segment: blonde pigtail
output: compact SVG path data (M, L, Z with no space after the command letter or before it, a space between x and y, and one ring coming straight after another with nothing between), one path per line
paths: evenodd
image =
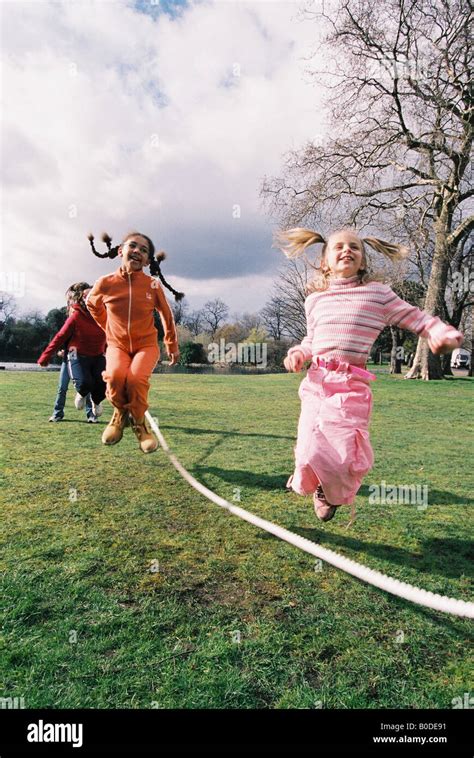
M326 244L325 239L318 233L308 229L298 227L289 230L277 232L274 236L274 246L279 247L288 259L293 259L298 258L304 254L307 248L311 245L319 243Z
M362 241L378 252L384 255L393 261L401 261L409 255L409 249L405 246L398 244L392 244L374 237L365 237Z

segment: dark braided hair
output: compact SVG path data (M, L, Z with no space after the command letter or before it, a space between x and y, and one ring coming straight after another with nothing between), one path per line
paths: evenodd
M184 297L184 293L176 291L165 279L161 271L160 264L166 257L166 253L162 251L157 254L155 259L155 247L151 239L146 235L139 232L130 232L123 240L121 244L111 248L112 239L106 232L102 236L102 240L107 246L108 252L101 254L95 249L94 242L94 236L90 233L88 236L92 251L97 257L104 258L114 258L118 256L120 246L126 243L131 236L140 236L147 240L150 270L150 274L154 277L158 276L164 286L173 293L176 301L180 301Z
M108 258L106 257L114 258L118 256L118 252L120 245L113 248L111 246L112 239L107 233L103 233L101 239L107 244L108 252L102 254L98 252L95 248L94 243L94 237L91 232L88 236L92 251L97 257L102 258Z

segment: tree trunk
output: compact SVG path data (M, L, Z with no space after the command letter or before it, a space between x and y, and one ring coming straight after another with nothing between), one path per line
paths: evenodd
M412 368L405 374L405 379L439 380L444 378L440 358L432 354L425 339L420 338L418 342L417 348Z
M403 350L399 344L400 338L399 330L396 327L392 326L390 328L392 340L390 371L391 374L402 374L402 358L401 354Z
M474 305L472 309L471 320L471 348L470 365L468 374L469 378L474 376L473 370L474 358Z
M449 265L449 257L446 249L447 225L447 209L444 208L443 218L438 218L436 225L435 249L429 282L423 310L429 314L436 315L443 313L444 295L446 288ZM444 378L440 358L432 354L425 339L419 338L413 366L405 375L405 379L413 379L434 380Z
M451 363L452 353L448 353L450 354L444 354L441 358L442 368L444 376L448 375L449 376L453 376L452 370L451 367Z

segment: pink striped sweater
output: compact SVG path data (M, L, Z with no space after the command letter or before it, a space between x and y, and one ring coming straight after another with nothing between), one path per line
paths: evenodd
M365 366L372 345L383 328L388 325L395 325L427 338L435 328L437 336L453 329L438 318L430 315L398 297L388 285L378 282L361 283L356 275L349 278L331 278L328 290L310 294L305 301L305 307L307 323L307 334L300 345L290 349L289 354L296 350L302 350L306 360L319 356L327 359L331 358L354 365Z

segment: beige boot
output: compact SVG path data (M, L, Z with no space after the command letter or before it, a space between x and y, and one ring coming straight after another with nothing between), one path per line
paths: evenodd
M139 448L145 453L150 453L154 451L158 448L158 443L154 436L151 434L144 416L137 419L133 419L133 429L139 442Z
M122 409L114 408L114 412L111 420L102 435L102 442L107 445L112 445L118 443L122 438L123 434L123 430L127 423L127 411Z
M328 503L322 489L321 485L318 485L317 489L313 496L314 507L316 515L321 521L329 521L334 517L336 510L339 506Z

